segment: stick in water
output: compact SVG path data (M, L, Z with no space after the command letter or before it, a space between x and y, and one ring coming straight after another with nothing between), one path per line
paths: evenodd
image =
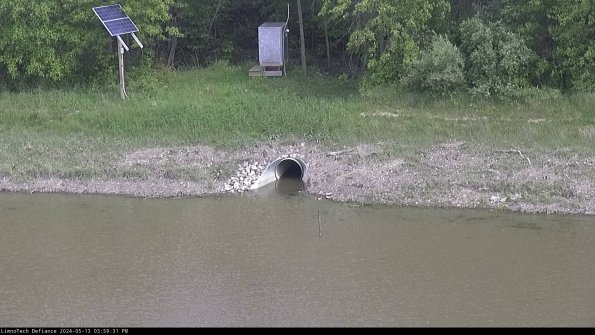
M321 220L319 206L318 199L316 202L318 218L319 235L319 237L322 237L321 224Z

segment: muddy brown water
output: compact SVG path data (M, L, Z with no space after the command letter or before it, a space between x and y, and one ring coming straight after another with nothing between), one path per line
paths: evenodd
M144 199L113 196L96 196L0 193L0 327L184 327L207 326L595 326L595 223L592 217L522 215L490 211L348 206L305 196L262 192L254 195L175 199Z

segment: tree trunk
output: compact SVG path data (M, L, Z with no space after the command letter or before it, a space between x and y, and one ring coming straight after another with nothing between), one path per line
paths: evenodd
M327 67L327 71L330 71L331 64L330 49L328 35L328 21L325 21L324 26L325 41L326 47Z
M175 58L175 54L177 45L177 40L178 40L177 36L171 36L170 41L170 48L167 63L167 67L172 68L174 67Z
M299 19L300 39L301 58L302 70L303 75L307 75L306 59L305 48L305 42L304 35L303 22L302 13L301 0L297 0L298 14Z
M172 68L174 67L175 58L175 54L177 46L178 39L176 35L172 35L174 36L170 36L169 45L169 50L167 62L167 67ZM177 10L176 6L171 8L172 21L172 25L177 28Z
M221 6L222 0L219 0L219 1L216 8L215 12L212 18L211 19L209 26L209 33L211 33L213 28L213 26L219 12Z

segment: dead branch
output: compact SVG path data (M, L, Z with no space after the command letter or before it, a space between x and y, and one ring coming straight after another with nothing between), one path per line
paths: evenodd
M354 149L347 149L345 150L338 151L332 152L328 152L326 156L328 157L331 156L336 156L350 152L354 151Z
M498 150L498 152L511 153L518 153L521 158L526 159L529 165L532 165L531 160L530 161L529 157L524 156L522 152L519 150L511 149L509 150Z

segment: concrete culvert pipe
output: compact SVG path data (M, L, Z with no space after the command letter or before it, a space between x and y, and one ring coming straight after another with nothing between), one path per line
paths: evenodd
M252 186L251 189L256 189L275 181L287 178L288 179L297 179L302 181L306 186L308 181L308 168L306 163L302 159L298 158L284 157L286 158L280 158L270 163L258 179Z

